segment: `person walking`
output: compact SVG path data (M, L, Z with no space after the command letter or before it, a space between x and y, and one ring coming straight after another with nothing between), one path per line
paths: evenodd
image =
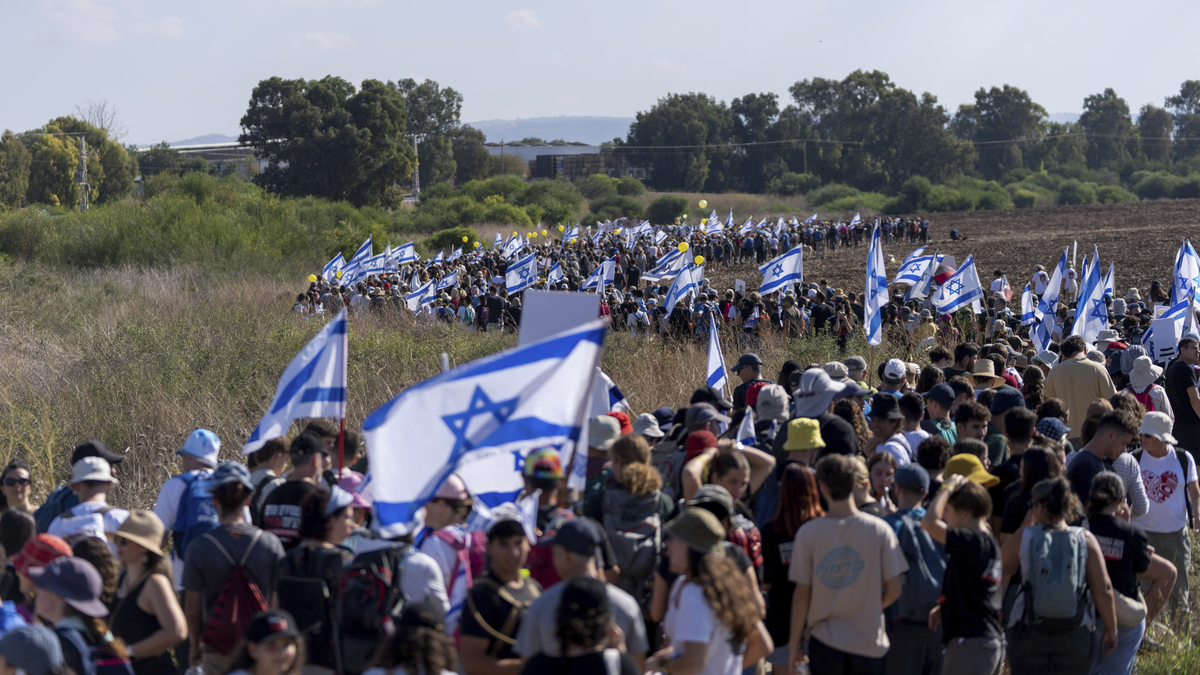
M1200 341L1193 337L1189 336L1179 340L1177 357L1167 368L1165 375L1165 389L1174 414L1172 434L1178 441L1176 445L1189 451L1194 458L1200 457L1200 396L1197 392L1197 377L1195 366L1200 363Z
M257 613L251 619L245 633L245 640L233 659L227 675L299 675L305 664L304 639L290 614L283 610L276 609Z
M1045 395L1047 399L1054 398L1061 399L1067 408L1070 420L1086 420L1088 406L1098 398L1107 400L1115 394L1116 390L1104 366L1086 358L1087 345L1080 336L1072 336L1064 339L1060 346L1061 361L1049 372L1046 380ZM1084 445L1080 442L1082 429L1081 424L1069 439L1073 447L1078 448ZM1200 443L1200 416L1197 420L1197 439ZM1197 360L1200 361L1200 351L1197 351ZM1196 378L1192 375L1193 386ZM1196 405L1200 408L1200 398Z

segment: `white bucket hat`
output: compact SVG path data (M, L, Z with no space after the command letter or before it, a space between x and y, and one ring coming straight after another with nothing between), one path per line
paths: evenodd
M110 464L102 458L96 457L83 457L72 466L72 485L90 481L111 483L115 485L120 483L112 476Z
M1134 362L1134 366L1129 375L1129 381L1132 386L1138 389L1143 389L1151 385L1156 382L1163 372L1162 368L1153 364L1152 360L1147 356L1140 356Z
M1178 442L1171 433L1173 423L1170 417L1166 413L1160 412L1150 412L1146 414L1138 432L1144 435L1151 436L1171 445L1176 445Z

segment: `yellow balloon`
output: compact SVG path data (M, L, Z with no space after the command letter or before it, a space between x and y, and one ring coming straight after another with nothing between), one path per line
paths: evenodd
M576 243L577 239L573 238L567 243L573 244Z
M677 249L681 252L685 252L688 250L689 246L687 242L682 242L678 245Z
M313 282L317 281L317 276L314 274L310 274L308 278L308 282Z
M532 232L531 234L530 232L530 237L536 239L538 235L538 233L536 232Z
M542 229L541 234L543 237L548 235L548 234L547 230Z
M705 260L703 256L696 256L694 259L694 263L697 265L701 265L704 264Z
M481 245L481 243L477 241L474 243L475 248L479 248Z
M703 209L707 208L707 201L703 199L702 198L699 202L699 206L702 210Z
M469 239L467 236L462 237L462 242L466 243L470 240Z
M688 216L686 213L682 215L683 220L687 220Z
M515 231L513 233L512 231L512 236L515 237L519 234Z
M337 278L342 278L343 274L344 273L340 270L339 269L336 273Z
M565 228L563 225L559 225L558 227L558 231L561 232L562 232L566 229Z

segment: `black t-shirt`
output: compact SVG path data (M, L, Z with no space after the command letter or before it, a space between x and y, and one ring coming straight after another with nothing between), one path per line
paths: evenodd
M1021 491L1019 484L1013 484L1005 493L1006 497L1004 501L1005 504L1000 531L1005 534L1014 534L1019 530L1032 506L1032 498L1030 493Z
M734 389L732 402L735 409L746 407L747 403L746 398L748 389L757 383L763 383L770 384L770 381L760 377L745 383L740 384Z
M885 518L889 515L888 511L884 508L881 502L873 501L858 507L859 511L881 518Z
M469 600L462 614L461 635L489 639L487 653L499 659L512 659L519 658L512 649L512 645L495 638L480 623L481 619L494 631L515 639L520 626L520 622L529 606L541 593L540 585L531 578L523 578L524 585L517 590L495 578L489 570L475 580L469 594Z
M794 538L778 532L775 526L777 521L770 521L761 529L764 564L764 584L769 586L767 593L767 615L764 623L776 644L785 645L789 637L791 607L795 584L787 579L791 562Z
M819 450L817 456L818 460L830 454L840 454L854 456L859 455L859 447L858 440L852 425L840 417L826 411L816 418L825 447ZM787 453L783 448L788 436L788 425L783 425L778 430L772 446L772 452L778 458L786 457ZM782 477L783 462L777 462L777 474Z
M505 308L505 304L502 299L497 296L489 295L486 299L485 304L488 311L488 320L492 323L501 323L503 320L503 313Z
M1100 546L1113 587L1124 596L1131 598L1137 598L1138 585L1137 574L1145 572L1151 563L1151 556L1145 531L1141 527L1110 515L1099 515L1089 518L1088 523L1089 529L1095 536Z
M522 675L541 675L552 672L561 675L607 675L607 670L604 659L603 652L594 652L581 656L562 659L547 656L543 653L536 654L528 660L521 671ZM628 654L622 652L620 675L641 675L636 665Z
M1071 460L1067 475L1073 490L1078 497L1082 505L1086 506L1089 502L1091 482L1096 474L1109 470L1103 460L1086 450L1080 450L1075 458Z
M1168 399L1175 414L1174 428L1178 430L1181 426L1200 430L1200 419L1192 408L1187 389L1197 386L1197 377L1193 368L1183 360L1176 359L1165 371L1165 388ZM1180 439L1184 447L1189 447L1184 439Z
M1007 488L1018 481L1021 462L1021 456L1011 456L1001 464L994 466L990 472L1000 478L999 483L988 490L993 504L992 517L1002 518L1006 505L1004 495Z
M300 543L301 539L299 533L301 517L301 502L310 494L318 489L314 484L301 480L286 481L272 492L263 506L263 528L278 537L286 552Z
M943 583L942 606L942 623L945 627L943 639L947 644L954 638L982 637L1000 639L1002 630L999 614L1002 603L1002 570L1001 549L996 539L987 532L948 527L945 549L948 561Z
M813 307L811 314L812 328L815 332L826 331L828 322L834 317L834 311L832 307L824 302Z

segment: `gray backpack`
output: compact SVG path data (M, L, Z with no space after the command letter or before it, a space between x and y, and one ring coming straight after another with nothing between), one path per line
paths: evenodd
M606 489L602 498L602 522L613 549L620 574L617 585L638 600L641 606L648 607L653 588L653 575L656 568L661 547L661 532L660 495L658 491L636 498L625 487L611 486Z
M1062 632L1076 628L1082 624L1086 610L1088 597L1086 575L1087 547L1081 528L1071 526L1065 530L1047 529L1040 525L1029 527L1028 567L1023 588L1025 596L1025 622L1044 632Z

